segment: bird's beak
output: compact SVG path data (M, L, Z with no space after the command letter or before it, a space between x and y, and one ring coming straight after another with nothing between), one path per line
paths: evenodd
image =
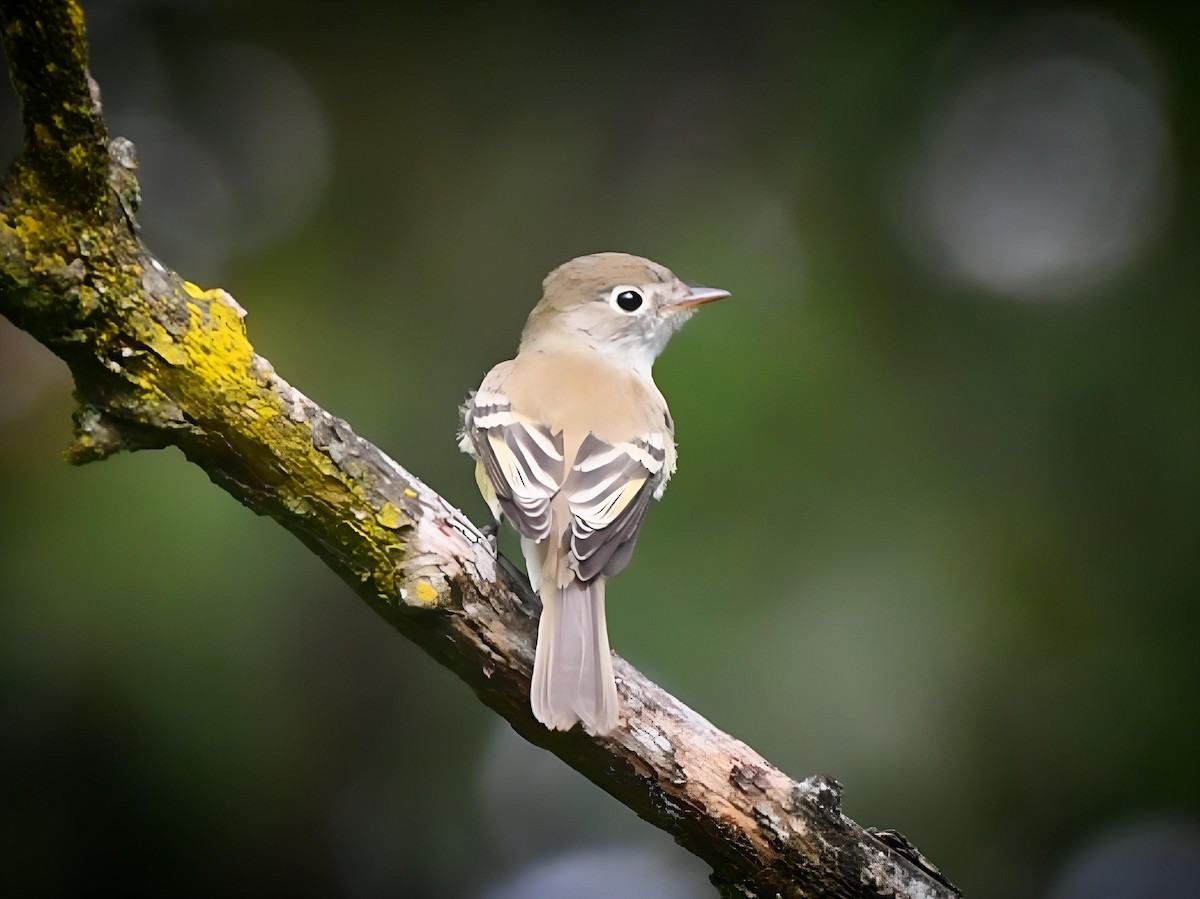
M692 286L688 294L678 298L667 301L665 308L672 310L689 310L704 304L730 297L730 292L721 289L696 286Z

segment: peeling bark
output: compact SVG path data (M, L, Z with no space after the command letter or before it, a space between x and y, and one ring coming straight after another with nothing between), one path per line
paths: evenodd
M242 308L224 289L201 289L159 263L138 237L136 162L130 142L107 137L96 86L87 73L83 13L73 0L3 0L0 19L14 80L22 99L25 147L0 188L0 311L69 363L80 403L69 461L84 464L123 450L177 446L218 485L258 514L269 515L301 539L390 624L460 676L480 698L528 740L551 751L713 867L713 882L727 896L950 897L958 894L900 835L867 832L841 813L841 786L823 776L795 782L741 742L722 732L617 657L614 662L622 708L621 727L605 738L548 731L533 720L527 703L539 603L525 580L457 509L278 375L248 341Z

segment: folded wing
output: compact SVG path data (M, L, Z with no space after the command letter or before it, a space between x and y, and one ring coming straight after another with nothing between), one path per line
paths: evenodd
M551 503L563 483L564 466L563 433L552 434L549 429L514 412L506 398L501 395L480 391L470 398L464 410L464 437L469 439L477 457L483 465L505 515L521 535L531 540L541 541L549 535L551 527Z
M600 575L610 577L620 572L628 564L651 500L669 472L664 471L667 454L665 441L671 439L661 434L648 435L629 442L610 443L590 433L581 444L563 487L572 517L570 530L564 535L565 548L569 550L571 567L581 581L587 582Z

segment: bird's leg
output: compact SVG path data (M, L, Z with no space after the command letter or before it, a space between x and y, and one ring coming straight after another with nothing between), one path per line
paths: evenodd
M481 532L489 542L494 555L498 555L498 536L502 521L502 516L496 518L493 522L481 528Z

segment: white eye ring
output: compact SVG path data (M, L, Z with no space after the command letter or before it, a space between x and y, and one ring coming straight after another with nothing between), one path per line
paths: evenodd
M634 314L645 308L645 298L642 290L630 285L618 285L610 292L609 301L612 306L619 311L626 314Z

